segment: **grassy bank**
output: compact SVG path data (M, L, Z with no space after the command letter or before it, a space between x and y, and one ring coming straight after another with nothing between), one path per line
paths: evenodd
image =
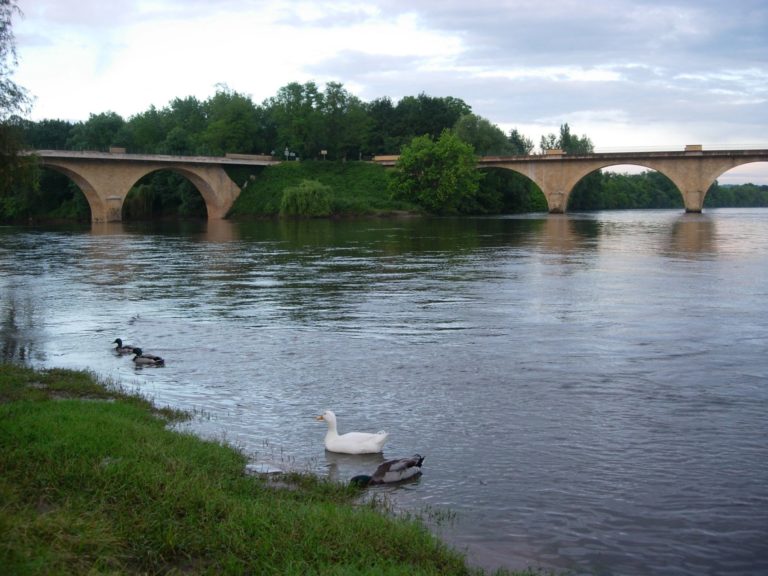
M249 182L230 210L229 217L236 218L274 216L279 213L283 193L286 188L298 186L303 180L316 180L331 188L331 210L334 215L341 216L373 215L404 211L419 212L418 206L408 203L391 199L388 189L388 174L382 166L365 162L301 161L303 162L288 162L265 168Z
M11 365L0 365L0 565L7 574L323 574L478 574L467 566L463 557L434 538L419 521L389 518L369 505L355 505L355 490L308 475L292 475L279 485L244 473L245 456L232 448L166 429L168 422L185 416L172 410L160 410L141 398L99 383L87 373L61 370L38 371Z

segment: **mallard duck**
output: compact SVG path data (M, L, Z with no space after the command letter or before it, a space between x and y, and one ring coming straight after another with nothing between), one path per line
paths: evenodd
M395 483L418 477L421 473L421 468L424 458L416 453L413 457L388 460L379 465L372 476L364 475L357 475L350 480L351 484L361 487L370 485Z
M136 347L129 345L123 345L121 338L116 338L113 342L116 346L115 351L119 354L131 354L135 352Z
M337 429L337 421L334 412L327 410L321 415L315 418L319 421L325 421L329 427L325 437L325 447L328 451L340 453L353 454L360 454L377 453L383 451L383 446L389 434L382 431L375 433L351 432L339 436Z
M133 352L135 355L133 359L134 363L139 366L164 366L164 359L158 356L150 354L144 354L141 348L134 347Z

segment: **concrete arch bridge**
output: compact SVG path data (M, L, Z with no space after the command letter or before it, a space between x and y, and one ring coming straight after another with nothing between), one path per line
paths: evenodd
M88 201L93 222L121 222L123 204L132 187L143 177L158 170L169 170L184 176L195 186L202 196L206 206L208 219L223 219L242 190L231 180L224 169L225 165L252 166L265 166L279 163L278 159L268 156L230 154L224 157L153 155L128 154L122 151L108 153L41 150L34 152L42 166L65 174L78 185Z
M768 161L768 150L703 150L700 145L689 145L682 151L602 153L579 155L568 155L559 150L551 150L542 155L511 156L507 157L493 156L480 157L477 168L502 168L517 172L529 178L540 187L546 199L550 213L562 213L566 211L570 195L577 183L588 174L603 168L620 165L635 165L655 170L665 175L675 184L682 196L686 212L701 212L707 191L717 178L732 168L748 163ZM378 156L373 160L385 166L394 166L398 156Z
M277 164L281 161L271 156L232 154L220 157L127 154L120 148L107 153L41 150L34 152L42 166L61 172L71 178L82 190L91 208L92 222L121 222L123 204L131 188L144 176L158 170L170 170L188 178L201 194L206 205L208 219L223 219L242 190L229 177L224 169L225 165L264 166ZM562 213L566 211L569 197L574 187L583 177L596 170L612 166L630 164L656 170L669 178L680 189L686 212L701 212L707 191L719 176L732 168L748 163L768 161L768 150L702 150L701 146L691 145L683 151L608 153L581 155L571 155L549 150L547 154L507 157L489 156L478 159L478 168L500 168L512 170L526 176L539 186L547 200L549 213ZM373 161L385 166L394 166L398 156L376 156Z

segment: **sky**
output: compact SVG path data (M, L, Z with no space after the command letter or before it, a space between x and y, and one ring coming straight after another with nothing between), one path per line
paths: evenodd
M400 0L334 1L320 0L17 0L23 15L14 19L18 64L12 79L35 97L30 119L88 120L89 115L112 111L127 119L151 107L164 108L174 99L193 96L205 101L223 84L260 104L290 82L338 82L365 102L387 96L394 101L421 93L462 98L476 113L507 131L516 128L535 143L568 122L572 134L589 137L598 152L681 150L687 144L701 144L707 149L768 148L768 0ZM749 181L768 184L768 162L742 167L719 179L720 183Z

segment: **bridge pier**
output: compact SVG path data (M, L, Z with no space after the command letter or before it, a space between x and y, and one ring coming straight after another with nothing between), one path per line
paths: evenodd
M703 205L706 191L696 190L682 192L684 200L685 211L688 213L701 213L703 210Z

